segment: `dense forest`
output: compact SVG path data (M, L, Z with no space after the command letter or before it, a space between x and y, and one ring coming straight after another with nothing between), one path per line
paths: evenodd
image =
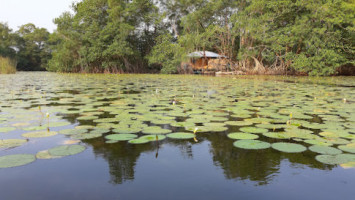
M43 28L39 28L32 24L23 25L16 31L11 30L6 23L0 23L0 56L17 60L17 70L44 70L60 72L82 72L145 73L149 72L174 73L181 72L181 63L186 62L188 53L195 51L213 51L227 57L234 70L242 70L257 73L299 74L318 75L334 75L341 66L355 67L355 1L351 0L261 0L257 1L247 0L154 0L84 0L72 5L72 12L65 12L53 21L58 29L52 33Z

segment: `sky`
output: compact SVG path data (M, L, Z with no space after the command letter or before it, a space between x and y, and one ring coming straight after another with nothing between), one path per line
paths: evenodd
M63 12L72 10L70 8L72 2L79 0L0 0L0 22L7 22L10 28L14 31L18 30L19 25L20 26L28 23L32 23L36 25L36 27L42 28L46 28L50 32L56 29L56 25L53 23L53 19L60 16Z

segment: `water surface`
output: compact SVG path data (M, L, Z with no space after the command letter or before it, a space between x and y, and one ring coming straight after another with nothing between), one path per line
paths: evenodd
M355 77L332 77L328 78L253 76L231 77L213 77L174 75L87 75L44 73L18 73L14 75L0 75L0 128L15 126L15 130L0 132L0 139L20 139L24 133L34 132L30 127L43 127L42 131L53 131L60 132L55 136L39 138L27 138L28 142L16 148L0 148L0 156L26 153L34 155L41 151L72 142L85 146L86 150L78 154L54 159L39 159L27 165L0 169L0 187L1 199L182 199L353 199L355 182L355 168L345 169L339 164L326 164L315 159L321 154L310 150L308 140L324 142L337 149L342 145L353 145L355 137ZM302 145L306 150L299 153L287 153L272 148L253 150L235 147L233 143L237 140L227 137L228 133L239 132L246 127L255 127L266 129L268 133L275 133L285 134L286 139L270 137L263 133L251 133L258 136L257 140L272 144L282 142ZM173 139L168 137L159 141L153 141L142 144L132 144L127 141L109 143L105 136L122 132L116 131L139 129L135 134L139 138L148 126L156 126L176 132L192 133L198 127L194 139ZM90 125L80 137L76 134L71 135L59 134L64 129L72 129L83 125ZM98 130L105 132L88 140L82 137ZM227 123L236 121L251 122L244 125L231 125ZM97 119L79 120L83 116L93 116ZM354 154L347 151L341 150L342 154Z

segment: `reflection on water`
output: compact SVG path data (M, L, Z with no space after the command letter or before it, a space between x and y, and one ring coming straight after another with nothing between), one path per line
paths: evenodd
M301 131L310 130L311 134L302 132L302 138L291 139L271 138L259 133L259 140L270 143L283 142L295 143L308 147L312 145L305 142L310 137L315 140L330 138L318 136L320 132L335 132L341 134L342 140L331 139L333 148L344 143L353 143L355 116L354 96L355 92L352 88L355 84L354 78L327 78L243 77L239 79L190 76L122 75L65 75L46 73L18 73L20 74L1 77L0 128L23 122L32 124L8 133L0 133L0 139L21 138L21 134L29 132L24 129L30 127L46 126L47 120L42 113L51 112L51 122L71 122L63 127L50 127L51 132L87 125L107 130L102 136L81 140L80 144L87 147L86 153L53 160L38 160L31 164L19 167L0 170L0 191L8 198L14 199L14 189L10 186L16 184L28 193L35 194L41 188L37 185L55 184L58 188L57 192L47 188L42 197L47 200L52 195L64 198L57 182L61 177L50 179L33 179L32 174L40 174L44 177L52 174L48 169L48 165L59 174L70 176L69 181L76 184L73 189L80 191L84 188L81 184L87 184L85 192L67 196L66 199L93 199L97 198L112 199L120 198L125 199L201 199L231 199L235 197L253 199L269 199L277 197L287 197L289 191L276 191L291 187L300 193L289 199L309 198L331 199L335 196L327 193L313 194L313 190L319 192L323 191L314 184L324 184L325 188L336 188L343 192L340 196L349 199L351 191L347 189L355 184L348 181L355 178L354 171L342 169L337 165L324 164L314 159L319 154L309 150L299 153L284 153L271 148L260 150L250 150L233 147L233 140L226 136L232 132L240 132L240 126L222 124L226 121L252 121L250 127L272 124L280 126L276 129L271 126L267 130L285 133L289 127L283 127L293 116L292 123L296 124L292 130ZM196 126L200 128L196 136L198 143L192 139L184 140L167 138L161 141L154 141L144 144L131 144L126 141L109 144L104 136L115 133L114 129L123 124L125 128L143 128L147 126L157 126L177 132L192 132ZM27 144L19 147L0 150L0 156L23 153L35 154L40 151L57 146L73 136L59 134L51 138L30 139ZM105 191L105 195L93 196L97 183ZM107 119L107 121L77 120L83 116L94 116L93 119ZM21 177L27 177L31 182L21 182ZM292 184L307 181L298 188ZM175 122L186 122L185 126L178 126ZM73 163L77 166L72 169L68 167ZM288 182L286 178L292 178L294 183ZM166 191L162 195L156 188ZM83 169L80 176L76 169ZM253 195L245 191L255 190ZM136 137L144 135L140 131Z

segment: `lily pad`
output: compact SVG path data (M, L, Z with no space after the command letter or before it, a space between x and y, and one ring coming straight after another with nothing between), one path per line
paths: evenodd
M326 137L339 137L339 135L333 132L320 132L319 135Z
M264 136L277 139L290 139L291 137L284 132L266 132L268 133L263 133Z
M279 151L289 153L297 153L302 152L306 150L307 150L307 148L299 144L289 143L279 142L281 143L274 143L270 146L273 146L271 147Z
M137 137L137 135L133 134L110 134L112 135L108 135L104 137L109 140L122 141L126 141L131 140Z
M328 143L328 142L321 140L323 141L317 140L304 140L304 142L309 144L321 146L330 146L334 145L332 143Z
M5 133L10 132L16 130L16 128L14 127L0 127L0 133Z
M355 155L353 154L339 154L335 155L319 155L315 157L317 161L321 162L325 164L333 164L331 165L338 164L343 164L351 162L355 162Z
M34 155L30 154L14 154L16 155L12 155L2 156L0 158L0 168L7 168L21 166L34 162L36 159Z
M147 127L142 130L142 133L147 134L154 134L152 135L159 134L166 134L171 132L172 131L168 129L164 129L158 126L149 126L151 127Z
M60 130L59 133L62 134L66 135L81 134L87 132L87 130L85 129L62 129L64 130Z
M127 141L132 144L142 144L154 141L155 141L159 140L158 141L162 140L166 138L166 136L162 135L145 135L147 136L142 136L138 138Z
M122 128L124 127L120 128L113 129L113 132L123 134L133 134L141 132L143 130L140 128Z
M249 133L237 132L233 132L235 133L231 133L227 135L229 138L233 139L244 140L246 139L251 140L259 138L259 136L254 134Z
M340 154L343 152L338 149L332 147L324 146L316 145L312 145L314 146L310 146L309 149L310 150L317 153L324 154L333 155Z
M144 139L138 138L137 139L133 139L128 141L129 143L134 144L144 144L150 142L150 141Z
M339 145L338 148L344 151L351 153L355 153L355 143L352 143L344 145Z
M33 126L22 128L23 130L28 131L33 131L44 130L48 128L47 125L42 125L44 126Z
M3 139L5 140L0 140L0 148L11 148L15 147L20 146L27 142L27 140L23 139Z
M342 164L340 164L341 167L345 169L355 168L355 161L353 162L349 162Z
M195 124L191 122L174 122L170 124L171 126L176 127L188 127L195 126Z
M48 150L49 154L53 156L68 156L77 154L83 152L86 148L85 146L79 145L63 145L61 146L55 147Z
M224 122L226 125L235 126L248 126L253 124L252 122L246 121L228 121Z
M57 132L51 131L40 131L38 132L33 132L22 134L23 137L32 138L37 138L48 137L52 136L57 135Z
M159 141L164 139L167 137L164 135L144 135L146 136L141 136L140 139L148 140L149 141L154 141L158 140Z
M264 149L269 148L271 146L270 143L265 142L257 140L240 140L235 142L232 144L236 147L246 149L254 149L252 150Z
M182 132L177 132L175 133L171 133L167 135L167 137L175 139L191 139L195 137L195 134Z
M240 131L248 133L264 133L268 132L268 129L253 127L242 127L244 128L240 128Z
M78 134L75 134L71 136L71 139L78 140L92 139L97 138L102 136L102 134L100 133L82 133Z
M51 122L47 125L50 127L57 127L66 126L72 124L69 122Z
M76 126L75 129L91 129L96 128L94 126L90 125L78 125L80 126Z
M54 156L50 154L48 150L43 150L45 151L41 151L36 154L36 158L39 159L49 159L60 158L64 156Z

